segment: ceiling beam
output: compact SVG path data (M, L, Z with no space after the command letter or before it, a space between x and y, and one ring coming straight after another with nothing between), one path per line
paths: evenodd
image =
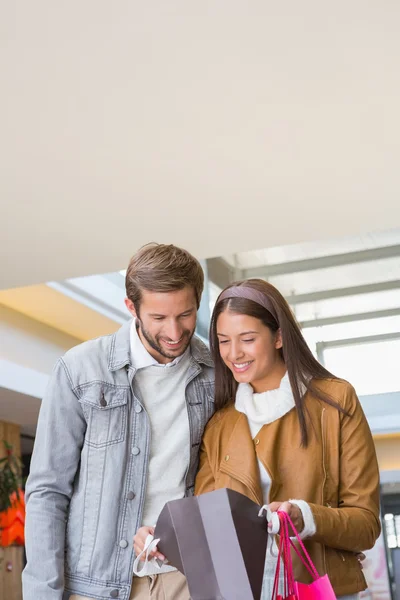
M293 294L285 297L291 306L303 303L314 302L336 298L346 297L378 292L400 289L400 280L394 280L392 281L380 282L371 284L326 290L301 294Z
M376 343L388 341L399 340L400 338L400 331L398 332L394 332L367 336L363 336L345 339L333 340L318 342L317 344L320 348L325 349L364 344Z
M323 318L318 318L302 321L300 322L300 326L303 328L319 327L329 325L374 319L384 318L394 316L400 316L400 309L396 309L378 310L369 312L343 315Z
M371 249L318 257L301 260L286 262L278 264L264 265L252 268L244 269L244 278L268 278L276 276L308 271L319 269L335 267L351 264L355 264L396 257L400 256L400 245L394 245L392 246L382 247Z

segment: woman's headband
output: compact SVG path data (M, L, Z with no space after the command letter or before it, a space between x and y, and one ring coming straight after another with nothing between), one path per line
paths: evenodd
M279 321L277 316L276 311L272 303L268 297L261 292L251 287L241 286L234 286L229 288L222 292L218 298L217 303L221 301L226 299L237 298L242 298L254 301L265 308L274 318L279 326Z

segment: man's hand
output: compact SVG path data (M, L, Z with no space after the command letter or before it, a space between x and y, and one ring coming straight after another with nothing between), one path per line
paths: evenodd
M139 529L134 537L134 548L136 556L139 556L144 549L146 539L148 535L154 535L154 529L155 528L151 527L144 526ZM165 558L159 551L156 547L149 555L149 557L154 557L164 562ZM145 554L140 558L143 562L145 559Z
M271 512L277 512L279 511L287 513L292 521L298 533L301 533L304 528L304 522L301 510L296 504L292 504L287 501L285 502L274 502L268 505Z

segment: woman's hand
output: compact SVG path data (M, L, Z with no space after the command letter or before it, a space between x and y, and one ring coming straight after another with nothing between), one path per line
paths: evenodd
M277 512L279 511L287 513L292 521L298 533L300 534L304 528L304 522L302 513L299 507L295 504L285 501L287 502L274 502L268 505L271 512Z
M366 559L366 555L362 552L358 552L360 553L356 553L357 558L360 566L362 570L364 568L362 562L363 561Z
M134 549L136 556L139 556L144 549L146 539L148 535L154 535L154 529L155 528L151 527L144 526L139 529L134 537ZM164 555L159 552L156 547L149 555L150 558L154 557L162 561L166 560L165 559ZM142 555L140 560L145 561L145 555L146 554Z

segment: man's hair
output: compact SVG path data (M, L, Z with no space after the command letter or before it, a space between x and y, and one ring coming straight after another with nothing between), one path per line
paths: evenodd
M199 261L187 251L173 245L151 243L142 247L131 259L127 269L125 282L127 295L138 311L140 304L143 290L160 293L180 290L186 287L192 287L195 293L197 308L199 307L204 285L204 273Z

